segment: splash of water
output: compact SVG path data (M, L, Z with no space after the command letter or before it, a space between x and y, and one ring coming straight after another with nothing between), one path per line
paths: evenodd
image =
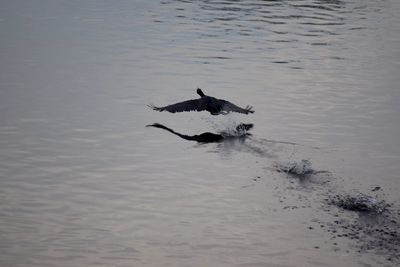
M280 163L276 164L277 171L282 172L284 172L292 175L301 176L312 174L315 172L312 168L312 164L310 160L302 159L304 160L296 161L291 161L283 163Z
M238 137L243 137L249 135L249 131L253 126L253 124L249 124L239 123L236 121L234 116L230 114L223 116L223 120L218 120L220 119L215 120L215 118L203 118L204 120L208 122L215 131L220 134L225 138Z
M374 213L382 213L387 210L390 205L383 200L378 200L377 198L361 193L356 194L358 195L337 195L333 197L330 201L330 203L347 210L354 211Z

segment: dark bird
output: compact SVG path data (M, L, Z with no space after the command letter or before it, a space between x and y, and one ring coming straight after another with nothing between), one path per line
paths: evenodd
M225 115L231 112L236 112L246 114L250 113L254 113L251 106L246 106L246 108L242 108L228 101L222 99L218 99L210 96L205 95L199 87L196 93L200 95L200 98L196 99L189 100L166 106L162 107L157 107L149 104L149 107L157 111L167 111L173 113L180 112L199 111L203 111L205 110L209 112L213 115L217 115L221 114Z
M237 135L233 135L225 132L220 133L222 134L218 134L207 132L203 133L199 135L194 135L192 136L181 134L163 125L158 123L153 123L155 124L148 125L145 127L153 127L163 129L168 131L186 140L192 141L196 141L200 143L213 143L220 142L228 138L232 138L237 137L242 138L250 135L252 134L248 133L246 132L252 128L253 128L253 124L239 124L236 128Z

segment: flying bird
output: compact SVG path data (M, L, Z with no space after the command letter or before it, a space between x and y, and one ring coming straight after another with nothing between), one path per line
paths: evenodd
M242 108L228 101L222 99L218 99L210 96L205 95L202 90L198 87L197 92L201 98L189 100L166 106L162 107L157 107L153 105L149 105L150 108L157 111L167 111L173 113L179 112L200 111L208 111L213 115L217 115L221 114L225 115L231 112L236 112L245 114L254 113L252 106L246 106L246 108Z

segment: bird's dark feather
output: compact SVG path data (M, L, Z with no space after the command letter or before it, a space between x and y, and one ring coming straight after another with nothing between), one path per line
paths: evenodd
M254 113L251 106L246 106L246 108L242 108L228 101L221 99L217 99L213 97L205 95L199 88L198 93L202 98L189 100L166 106L162 107L158 107L151 105L149 107L157 111L167 111L172 113L181 112L198 111L202 111L206 110L212 114L212 115L227 114L230 112L236 112L245 114Z
M222 110L229 112L236 112L245 114L252 113L254 112L251 106L247 106L246 108L242 108L228 101L224 100L220 100L223 104Z
M153 107L154 110L161 111L167 111L173 113L180 112L197 111L201 111L205 110L206 106L201 104L201 99L192 99L194 100L189 100L166 106L162 107Z

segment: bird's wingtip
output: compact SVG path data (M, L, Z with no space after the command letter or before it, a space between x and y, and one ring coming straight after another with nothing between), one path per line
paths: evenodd
M246 107L247 113L247 114L249 113L253 113L256 111L254 111L252 106L248 106Z
M148 107L156 111L162 111L162 109L158 107L154 106L156 105L150 104L146 106L148 106Z

